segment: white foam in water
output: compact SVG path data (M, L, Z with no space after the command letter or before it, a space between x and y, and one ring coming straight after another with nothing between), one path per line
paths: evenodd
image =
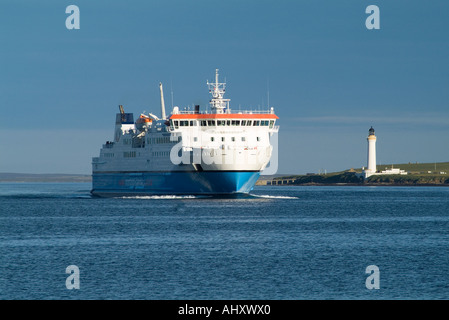
M127 196L121 197L119 198L126 199L165 199L163 200L172 199L193 199L198 198L198 197L191 195L180 196L178 195L154 195L150 196Z
M160 199L164 200L179 199L192 199L209 198L212 196L205 196L183 195L150 195L148 196L126 196L120 197L118 198L125 199L138 199L149 200ZM257 195L251 194L251 197L259 198L274 199L299 199L298 197L290 196L284 196L262 195Z
M264 195L252 195L255 197L259 197L273 199L299 199L298 197L290 196L280 196Z

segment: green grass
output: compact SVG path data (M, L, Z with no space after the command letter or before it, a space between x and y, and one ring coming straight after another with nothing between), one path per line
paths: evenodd
M366 182L369 183L387 184L404 185L440 185L449 183L449 179L448 175L443 175L421 174L409 174L407 175L374 175L369 177Z
M417 163L397 164L393 164L393 168L398 168L412 174L429 174L429 171L433 174L437 173L438 174L441 172L445 172L449 173L449 162L439 162L435 163ZM392 165L390 164L384 164L380 165L377 165L377 170L382 172L386 168L391 169Z
M290 180L294 181L293 184L328 184L343 183L358 184L363 183L363 178L355 176L355 173L345 172L340 172L336 173L329 173L325 175L324 174L320 175L295 175L279 177L272 179L275 180Z
M449 162L440 162L438 163L418 163L396 164L391 165L385 164L376 166L378 171L382 171L386 169L397 168L404 170L409 173L406 175L374 175L370 177L365 181L361 178L355 176L354 172L362 172L362 167L354 170L349 170L318 175L291 175L274 178L273 180L294 180L294 184L333 184L338 183L361 184L384 184L407 185L436 185L449 184Z

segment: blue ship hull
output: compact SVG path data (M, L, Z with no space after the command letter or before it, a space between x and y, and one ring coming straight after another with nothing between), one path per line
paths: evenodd
M204 171L200 172L196 171L189 172L175 171L169 172L133 172L111 173L93 173L92 191L90 192L94 195L106 197L122 196L184 194L195 195L201 194L216 195L239 194L249 193L253 188L260 174L260 171Z

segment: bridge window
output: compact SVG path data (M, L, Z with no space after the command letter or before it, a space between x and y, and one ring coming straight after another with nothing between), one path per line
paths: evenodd
M136 152L134 151L130 151L132 152L124 152L123 155L125 158L136 157Z

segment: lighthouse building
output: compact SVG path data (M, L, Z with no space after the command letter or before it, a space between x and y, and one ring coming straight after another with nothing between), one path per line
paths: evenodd
M369 134L367 138L368 146L367 159L367 168L362 168L362 175L365 179L373 175L387 175L396 174L405 175L408 173L404 170L400 170L399 168L393 168L393 165L390 170L386 168L384 171L378 172L376 162L376 142L377 138L375 134L375 131L372 126L369 130Z

